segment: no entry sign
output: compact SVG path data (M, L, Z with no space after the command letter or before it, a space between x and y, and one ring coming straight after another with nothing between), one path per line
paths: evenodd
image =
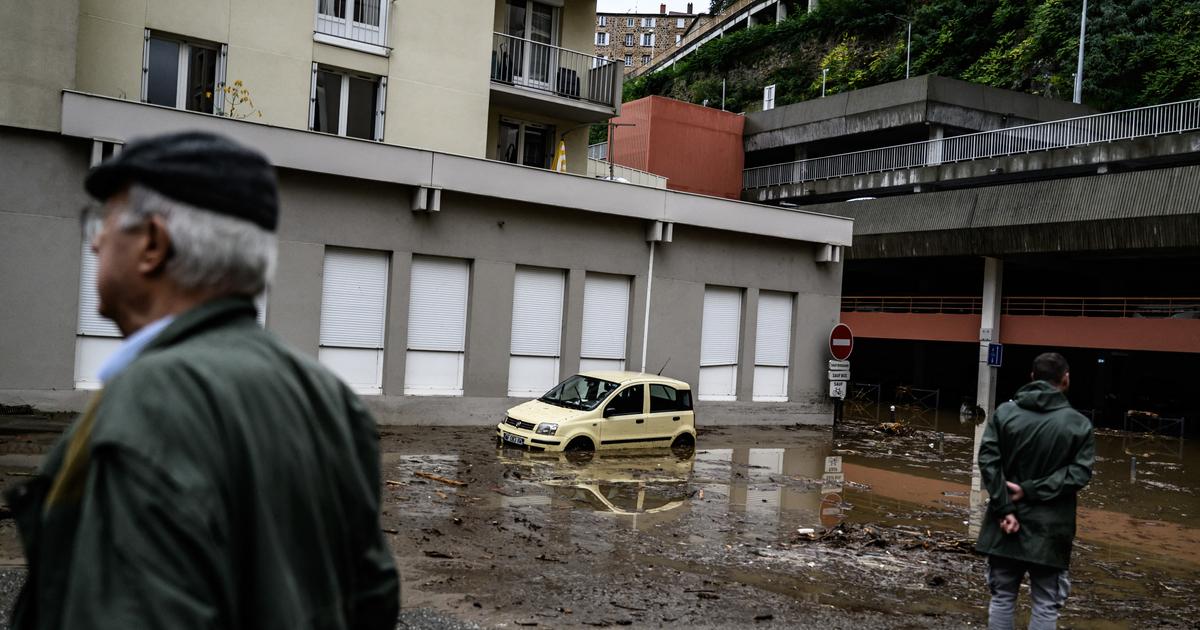
M838 360L847 360L853 351L853 334L850 328L842 323L834 327L830 334L829 348L832 356Z

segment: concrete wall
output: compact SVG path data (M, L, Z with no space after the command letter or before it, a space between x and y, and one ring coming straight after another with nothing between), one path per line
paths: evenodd
M59 96L62 89L74 88L76 75L75 56L78 22L78 0L45 0L37 2L0 2L0 64L0 124L36 129L59 130L61 108Z
M634 285L626 361L629 368L639 368L648 253L645 220L447 191L443 195L441 212L421 214L409 210L410 186L280 169L282 208L279 272L268 298L268 328L306 353L316 353L320 322L321 275L325 246L362 248L390 252L392 262L383 392L392 397L402 392L407 314L408 271L412 253L472 260L465 373L465 396L505 403L514 271L519 264L568 270L562 365L564 375L578 364L583 279L589 271L631 276ZM3 137L10 150L0 157L1 251L6 268L29 268L27 273L5 275L5 296L14 295L25 307L5 310L0 325L18 334L4 335L0 356L0 391L72 387L79 265L76 212L83 194L60 183L82 181L91 143L20 131ZM825 414L824 339L838 314L842 266L817 264L807 243L676 224L673 242L656 246L647 367L693 383L698 381L701 317L705 284L800 293L795 323L791 394L796 404L780 417L817 419ZM739 380L752 382L752 345L747 348ZM752 303L742 339L754 339Z

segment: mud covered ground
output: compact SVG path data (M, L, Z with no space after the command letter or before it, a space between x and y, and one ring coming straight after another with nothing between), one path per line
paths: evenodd
M966 527L971 439L955 419L954 424L892 436L868 421L851 421L836 431L785 427L710 428L702 431L697 452L684 458L671 453L601 453L587 461L496 448L494 432L486 428L383 427L383 526L401 568L403 605L410 612L400 627L570 627L955 628L986 625L985 561L971 552ZM1194 445L1137 441L1118 434L1100 435L1096 481L1081 497L1080 534L1073 569L1073 590L1060 627L1193 627L1200 614L1200 499ZM0 435L0 466L5 487L20 481L55 435L42 424L10 428ZM0 521L0 562L17 568L22 563L10 519ZM0 600L11 594L16 568L0 573ZM829 455L842 456L842 472L825 473ZM1128 453L1140 453L1137 477L1131 480Z

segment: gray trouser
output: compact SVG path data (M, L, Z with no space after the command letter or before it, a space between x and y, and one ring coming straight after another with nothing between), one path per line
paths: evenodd
M1029 574L1032 609L1029 630L1054 630L1060 610L1070 591L1068 571L996 557L990 557L987 581L991 595L988 630L1012 630L1014 626L1014 616L1020 584L1025 574Z

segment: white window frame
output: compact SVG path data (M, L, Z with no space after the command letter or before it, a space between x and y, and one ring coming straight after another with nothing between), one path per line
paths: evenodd
M635 41L634 34L630 33L626 33L624 39L624 45L627 47L632 47Z
M627 53L624 58L624 65L627 67L632 67L633 61L632 54Z
M682 45L683 34L676 34L675 37L675 44L677 47Z
M652 17L643 17L641 20L641 26L644 28L656 28L656 18Z
M607 27L607 16L600 15L597 19L597 25L601 27Z
M679 28L685 28L685 18L677 18L676 21L676 27Z
M647 54L643 54L642 57L641 61L642 65L646 65L650 63L651 57L651 56Z
M326 247L323 260L323 276L320 297L322 309L318 343L318 360L332 369L358 393L365 395L382 395L386 332L389 315L388 294L390 290L391 262L391 253L386 251L335 247ZM348 337L344 329L335 329L328 325L337 320L332 311L325 312L330 287L329 262L331 256L338 254L371 259L371 264L380 264L380 285L371 287L378 290L380 303L378 328L374 330L360 327L368 323L374 328L375 322L365 321L355 322L361 326L353 330ZM342 370L347 364L355 364L357 373L364 374L363 365L371 372L368 380L351 383Z
M470 261L465 259L436 257L414 254L410 270L410 293L404 395L433 395L462 396L466 346L466 326L470 303ZM453 374L453 382L447 382L443 377ZM418 273L423 276L418 283Z
M635 19L633 18L626 18L626 27L629 28L633 28L635 25Z
M766 111L774 109L775 103L776 84L770 84L772 85L765 86L763 92L763 103L762 110Z
M527 138L527 132L530 127L538 128L548 133L546 134L553 137L556 131L555 126L543 123L502 116L499 124L510 124L518 126L517 162L512 163L523 165L522 161ZM552 144L548 153L552 156L557 147L557 142ZM534 168L549 168L549 164L545 166L537 166ZM500 150L498 147L497 154L497 159L500 159Z
M389 55L388 38L389 11L391 0L380 0L379 14L379 26L353 20L355 4L364 0L345 0L346 17L339 18L335 15L321 12L321 0L314 0L314 41L384 56ZM326 32L329 29L342 31L343 37ZM370 34L364 37L355 36L361 34Z
M643 33L641 40L641 47L654 47L655 43L655 33Z
M596 46L605 46L609 45L609 33L605 32L596 32Z
M140 101L148 104L150 43L152 38L179 44L179 54L176 87L176 100L174 108L185 109L186 89L191 47L214 49L218 52L217 64L214 78L213 97L213 111L200 113L218 114L224 110L224 89L225 85L228 48L227 44L213 44L153 31L147 27L144 31L144 42L140 94Z
M335 135L346 137L346 132L348 116L349 82L351 77L374 80L378 83L375 106L374 137L370 139L377 142L382 142L384 138L384 127L386 119L386 109L387 77L381 77L360 73L350 72L340 69L322 65L313 62L310 87L309 122L309 131L315 131L315 124L318 72L322 71L336 74L341 77L338 130Z

